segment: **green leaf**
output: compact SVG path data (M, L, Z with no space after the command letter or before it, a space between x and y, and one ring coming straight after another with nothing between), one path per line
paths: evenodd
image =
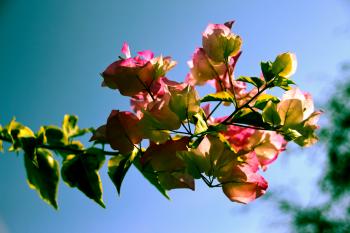
M271 101L275 103L278 103L280 100L276 97L272 95L268 94L262 94L258 96L254 105L254 107L259 109L262 110L263 110L268 102Z
M170 201L170 197L168 196L167 192L162 186L159 181L157 173L154 171L150 165L142 166L141 164L140 159L138 156L134 159L133 163L135 166L141 173L152 185L156 187L159 192L166 198Z
M201 99L201 102L220 101L234 103L234 97L230 92L226 91L222 91L217 93L209 94L205 96Z
M85 128L81 129L79 128L77 132L69 137L73 138L78 137L84 135L88 133L90 133L94 132L94 128Z
M154 117L149 113L149 112L145 111L143 113L144 115L139 124L141 129L142 129L143 136L150 139L155 142L161 143L166 141L169 137L169 131L165 129L168 125L165 125Z
M35 142L35 136L32 130L29 128L21 124L14 119L13 119L7 127L7 131L8 135L12 138L12 145L9 149L9 151L17 151L21 148L28 152L32 155L33 153Z
M204 138L204 136L201 136L194 140L190 145L190 147L194 149L198 147L198 146Z
M272 71L272 63L270 62L261 62L261 68L265 81L268 82L274 78L274 73Z
M53 145L64 145L68 143L68 139L66 133L61 129L56 126L46 126L45 129L45 136L48 144Z
M279 126L281 122L280 116L279 115L277 111L277 104L272 102L273 101L269 101L265 107L262 112L262 117L264 122L269 124L274 127Z
M73 115L69 115L67 113L64 117L62 124L62 126L63 132L68 136L66 137L70 137L78 132L79 128L77 124L78 120L78 117Z
M102 166L105 160L105 157L102 151L96 148L89 148L85 154L81 155L71 155L67 156L63 162L61 172L63 180L71 187L77 187L81 191L88 197L92 199L105 209L105 206L102 199L102 185L99 173L98 172Z
M295 84L293 81L287 78L279 76L277 76L273 82L273 85L281 88L285 90L289 90L291 89L290 85Z
M194 114L198 112L200 108L199 103L199 99L197 91L191 86L189 85L182 90L183 91L173 90L170 87L171 97L169 104L170 109L175 113L176 113L180 120L182 121L186 119L190 119Z
M298 132L298 131L294 129L289 128L284 130L283 129L282 134L287 141L293 141L302 136L303 135Z
M132 152L127 156L119 155L112 158L108 161L108 174L110 178L116 187L118 193L120 196L120 191L123 180L133 161L138 152L139 151L135 148L133 152Z
M248 108L244 108L239 111L235 115L232 119L231 122L249 125L260 127L269 128L271 127L266 123L263 121L262 116L261 114Z
M195 132L193 133L197 134L201 133L207 130L208 128L207 124L204 118L203 114L199 113L195 114L192 118L195 125Z
M131 165L131 164L128 158L123 156L124 155L120 155L112 158L108 161L108 174L110 178L116 187L118 193L120 196L120 191L123 180L125 176Z
M259 88L265 84L264 80L261 79L257 77L249 77L245 76L241 76L236 80L239 81L246 82L251 84L258 88Z
M37 164L34 164L30 158L34 156L30 156L25 152L24 158L25 166L27 174L27 180L30 188L37 190L41 198L46 202L51 205L56 209L58 208L57 200L57 196L59 177L59 165L57 161L53 157L49 151L44 149L36 149L36 158Z
M184 161L186 165L186 172L192 176L193 176L193 178L197 179L201 178L201 172L197 164L198 162L195 154L192 153L194 152L188 151L179 151L176 153L177 157L178 157Z

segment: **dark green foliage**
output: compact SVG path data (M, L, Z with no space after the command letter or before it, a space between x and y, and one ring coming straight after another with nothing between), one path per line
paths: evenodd
M126 174L131 166L134 159L137 154L137 150L135 150L127 156L119 155L112 158L108 161L108 174L110 178L116 187L118 193L120 196L120 191L123 180Z
M81 191L88 197L92 199L96 202L103 207L105 207L102 198L102 185L100 177L98 171L102 166L104 164L105 158L104 154L99 150L94 148L88 150L82 155L71 155L67 156L63 163L61 171L63 180L71 187L77 187Z

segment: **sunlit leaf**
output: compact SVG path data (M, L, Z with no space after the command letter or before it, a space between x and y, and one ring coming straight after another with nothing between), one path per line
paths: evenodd
M277 111L277 104L276 104L271 101L269 101L265 107L262 112L262 117L264 122L269 124L274 127L280 125L281 121L280 117Z
M285 130L282 133L285 139L289 141L292 141L300 137L301 136L303 135L301 134L296 130L289 128Z
M29 128L21 124L14 119L9 123L8 127L7 125L7 130L8 136L9 134L12 139L12 145L9 149L9 151L17 151L21 148L29 152L30 155L34 154L33 153L35 141L35 136L32 130Z
M78 132L79 128L77 124L78 120L78 117L73 115L69 115L67 113L64 117L62 124L62 128L65 133L68 136L66 137L70 137Z
M272 95L268 94L262 94L257 97L255 102L254 107L259 109L262 110L263 110L266 105L269 101L271 101L275 103L278 103L279 101L280 100L276 97Z
M252 84L253 85L258 88L259 88L265 84L264 80L261 79L257 77L239 76L241 77L238 77L237 81L240 81Z
M288 52L287 53L283 53L277 56L275 60L272 65L272 72L276 75L287 78L291 77L295 72L297 67L297 62L295 54Z
M276 86L288 91L289 90L291 89L290 85L295 84L293 81L287 78L280 76L278 76L278 78L277 76L273 82L273 86Z
M303 118L303 112L302 103L300 100L296 99L287 99L280 102L277 107L277 110L280 116L281 121L281 125L283 125L287 127L298 124L298 123L302 122Z
M194 123L196 127L195 128L195 132L193 133L197 134L201 133L207 130L208 128L207 124L202 114L198 113L194 115L193 118L192 117Z
M37 190L41 198L45 201L51 205L56 209L58 208L57 201L57 194L59 178L59 165L57 161L53 157L50 152L50 151L42 149L36 149L36 159L37 163L35 165L32 161L31 157L26 153L24 157L25 166L27 174L27 180L30 188Z
M234 97L231 93L226 91L222 91L222 92L215 93L206 95L206 96L201 99L201 102L220 101L234 103Z

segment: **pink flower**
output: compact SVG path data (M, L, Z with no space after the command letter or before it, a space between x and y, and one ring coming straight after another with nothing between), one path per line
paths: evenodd
M142 138L139 127L137 125L139 120L133 113L129 112L122 112L118 110L113 110L110 115L107 121L106 130L106 137L107 141L113 149L118 150L123 154L126 154L130 152L134 149L134 144L138 144Z
M169 140L162 144L151 143L141 159L142 166L152 165L151 166L158 174L158 179L161 185L167 190L179 188L189 188L194 190L194 178L185 172L186 167L185 163L177 157L176 153L183 151L187 151L187 146L190 140L188 137L184 137L178 140Z
M161 77L151 85L150 92L152 93L154 100L152 98L149 93L145 92L141 92L133 96L132 97L130 101L131 107L138 117L142 117L143 115L143 111L146 110L149 105L153 102L158 102L162 100L166 93L169 93L169 88L177 90L181 90L185 88L187 84L185 83L180 83L173 81L170 80L165 77Z
M132 96L150 87L155 78L155 71L151 62L150 62L153 57L153 53L149 51L145 51L139 52L137 56L133 58L130 57L130 51L128 46L125 42L121 51L126 55L126 59L121 59L116 61L107 67L105 71L102 74L103 80L103 85L113 89L118 89L121 94L127 96Z
M241 38L231 32L231 29L223 24L209 24L203 34L202 41L203 49L207 54L209 58L215 62L223 62L230 57L237 55L240 50L242 42Z
M257 173L259 167L259 163L254 152L250 153L237 153L233 151L218 137L210 135L207 135L201 142L197 148L190 151L188 156L192 156L191 160L195 162L198 169L208 175L213 175L222 185L223 190L227 197L232 201L243 203L247 203L259 197L264 194L267 187L267 183L263 177Z
M255 152L261 168L265 171L267 169L267 165L271 164L272 162L276 160L280 152L284 151L287 144L287 141L284 140L283 136L274 132L260 130L256 130L250 137L248 141L247 148L249 148Z
M226 166L222 167L221 176L218 177L218 179L222 184L222 188L227 197L232 201L238 202L246 204L265 194L268 184L262 176L257 173L259 164L254 153L248 153L239 156L239 161L233 160L229 163ZM244 162L239 162L241 160Z
M221 75L225 72L225 66L223 63L219 64L213 64L212 62L207 55L203 48L197 48L194 53L191 61L188 62L189 68L190 66L191 71L186 81L192 85L202 85L206 83L207 81L218 78Z
M268 165L274 161L278 156L280 152L284 151L287 143L284 139L283 136L273 132L242 127L233 125L229 125L226 129L227 130L220 132L230 144L233 149L237 152L253 153L257 158L258 163L263 170L266 170ZM221 122L227 117L223 117L217 118L210 124L216 124Z

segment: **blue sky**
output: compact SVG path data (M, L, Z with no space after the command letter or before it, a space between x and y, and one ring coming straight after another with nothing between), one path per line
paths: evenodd
M222 0L214 1L120 1L78 1L2 0L0 9L0 124L6 124L14 115L21 122L35 129L44 124L59 124L64 114L69 113L79 115L81 127L96 127L104 123L111 109L129 110L128 100L114 91L100 87L101 79L98 74L119 55L122 42L128 41L133 52L149 48L157 54L171 55L179 64L169 75L171 79L182 81L188 71L186 64L195 48L201 44L201 34L208 23L221 23L235 18L234 32L243 37L243 53L236 70L236 75L260 75L259 64L261 60L273 60L277 54L287 51L295 52L298 59L298 70L294 78L302 90L310 91L318 102L324 101L330 94L339 70L339 64L348 59L350 54L349 37L346 30L350 20L347 16L349 9L344 1L309 0L279 1L275 0L227 1ZM134 168L127 176L123 185L121 197L117 197L115 189L107 177L105 168L101 172L107 209L103 209L76 190L68 188L62 183L59 189L60 211L55 211L39 199L35 191L28 189L21 155L6 153L0 156L0 233L112 232L131 233L185 232L219 233L236 232L286 232L283 220L275 210L260 199L246 206L230 202L219 189L210 189L198 182L195 192L180 190L170 192L173 201L166 201ZM300 151L293 146L264 174L272 189L283 186L293 186L298 194L289 196L293 199L308 203L315 190L315 179L322 170L322 162L325 156L320 147Z

